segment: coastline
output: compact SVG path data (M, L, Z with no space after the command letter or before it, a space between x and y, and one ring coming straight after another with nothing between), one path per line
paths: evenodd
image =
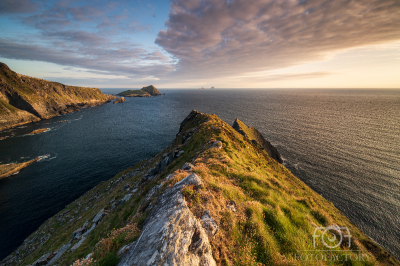
M29 261L23 260L27 263L35 260L48 251L52 254L58 249L66 246L65 239L70 239L74 232L81 228L81 233L77 239L72 239L67 249L75 248L70 253L66 253L58 258L64 261L73 261L77 254L88 255L92 247L90 243L99 237L107 238L107 233L111 232L113 227L122 229L134 214L141 213L136 219L149 217L152 208L157 207L157 199L166 188L183 178L188 176L192 170L199 175L206 186L206 196L212 198L218 198L217 202L212 201L208 203L210 208L216 204L221 210L226 211L228 199L218 199L225 193L236 187L246 188L236 181L227 179L224 168L242 171L250 167L250 173L257 173L256 161L261 159L265 152L252 142L241 135L232 130L230 126L215 116L196 113L183 122L176 139L170 147L151 158L140 163L133 167L122 172L110 180L102 183L69 205L63 211L51 218L29 237L19 249L19 254L23 254L25 245L35 239L39 239L49 234L49 230L57 224L66 230L51 232L49 238L33 251ZM263 182L267 182L271 188L277 186L276 190L285 194L295 186L295 194L299 194L294 201L289 192L287 200L294 203L304 200L307 206L319 206L322 217L331 218L347 225L360 243L360 247L367 246L380 253L371 257L381 255L381 259L392 260L391 256L367 237L328 201L323 198L290 173L287 169L265 156L266 178ZM197 204L194 196L201 192L201 190L185 191L185 201L191 212L197 217L204 214L203 207ZM245 169L235 167L226 156L237 149L244 156L249 156L254 159L245 163ZM226 230L224 223L211 208L211 215L217 222L222 233ZM235 200L234 208L241 213L247 205L242 205L236 196L228 200ZM148 221L141 220L138 225L143 232ZM306 219L312 219L315 224L319 224L313 214ZM184 167L185 162L192 162L194 167ZM91 227L91 221L96 221L94 228L84 235ZM174 174L177 179L166 180L170 174ZM272 176L280 177L274 183ZM309 203L309 196L314 200ZM222 142L218 143L219 138Z

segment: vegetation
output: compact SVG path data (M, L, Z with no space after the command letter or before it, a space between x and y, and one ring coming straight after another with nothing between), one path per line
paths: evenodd
M126 90L128 91L124 91L118 94L119 96L130 97L150 97L152 96L148 93L142 90Z
M152 85L149 86L145 87L144 87L140 90L127 90L122 92L118 94L119 96L132 97L148 97L160 95L162 94Z
M297 178L285 167L274 160L258 145L239 133L216 116L197 113L193 118L186 120L172 145L161 153L122 172L109 181L102 183L71 204L64 210L46 222L30 239L46 234L51 228L54 232L46 242L22 260L21 265L30 264L46 253L57 250L71 238L71 234L88 220L92 219L101 208L109 209L113 202L118 202L126 193L123 188L129 187L138 189L129 201L117 207L104 218L79 248L70 252L66 252L58 262L59 265L116 265L119 259L117 253L122 247L138 238L145 220L160 193L188 175L188 171L180 170L185 162L192 162L194 167L193 171L202 178L203 184L197 187L192 185L184 187L182 191L188 206L196 217L200 218L207 210L219 226L217 234L210 240L215 260L218 265L400 265L389 253L377 245L352 223L330 202L319 195ZM335 248L331 249L326 247L321 240L329 241L335 235L329 234L323 235L319 227L326 227L334 224L349 229L352 235L350 248L348 238ZM148 181L142 177L167 153L177 149L184 150L183 154L169 165L155 178ZM145 201L149 191L173 172L173 177L163 184L160 190ZM328 254L327 259L315 261L307 260L312 255L318 257L322 249ZM58 217L65 217L66 212L75 213L71 223L64 221ZM363 260L343 260L343 254L348 254L348 258L363 258ZM313 237L316 232L321 236L313 245ZM92 254L92 258L84 259L88 254Z

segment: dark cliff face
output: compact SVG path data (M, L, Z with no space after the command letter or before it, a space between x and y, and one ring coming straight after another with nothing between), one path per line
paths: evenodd
M82 107L87 106L91 106L103 103L115 98L114 96L106 95L96 88L91 88L68 86L58 83L21 75L13 71L4 63L0 63L0 129L8 128L22 124L50 118L62 114L64 114L78 110Z
M234 122L232 127L242 135L250 139L254 144L258 144L267 152L269 156L278 162L281 163L283 162L280 154L276 148L268 141L266 140L258 130L253 127L248 127L242 122L238 119L237 118Z

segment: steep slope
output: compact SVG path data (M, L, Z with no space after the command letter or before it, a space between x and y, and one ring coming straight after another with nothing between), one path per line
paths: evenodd
M400 265L390 254L367 237L329 202L308 187L283 166L270 157L264 149L215 116L192 111L182 123L176 138L168 148L156 155L120 173L110 180L100 184L47 221L14 252L3 261L3 265L72 265L126 265L370 265ZM335 239L325 232L324 228L335 234L337 241L343 235L343 241L334 248L327 247L322 240Z
M148 85L150 86L145 87L144 86L141 90L146 92L153 96L157 96L162 94L152 85Z
M115 98L115 96L107 95L103 94L99 89L69 86L58 83L30 77L18 74L11 70L4 63L0 63L0 130L6 128L13 127L18 125L50 118L62 114L64 114L78 110L83 107L91 106L101 104L109 101Z
M237 118L234 122L232 127L236 130L241 134L246 137L254 143L258 143L268 154L271 157L277 161L277 162L281 163L283 162L281 156L278 151L270 142L266 140L258 130L253 127L247 127L243 122L238 119Z

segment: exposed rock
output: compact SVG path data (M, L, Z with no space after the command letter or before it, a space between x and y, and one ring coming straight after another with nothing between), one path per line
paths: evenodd
M58 251L56 255L52 258L48 264L48 266L50 266L56 262L64 253L71 245L71 243L66 243L68 244L63 245Z
M50 260L55 256L55 253L49 253L45 254L35 262L32 264L30 265L34 266L47 265Z
M99 89L69 86L58 83L30 77L18 74L9 69L7 65L0 63L0 129L8 128L53 117L59 115L76 111L83 107L101 104L116 98L114 96L103 94Z
M22 169L26 167L32 163L37 161L45 157L46 156L41 156L29 161L21 163L3 164L0 165L0 179L14 174L19 172Z
M133 242L129 244L126 245L120 249L117 253L117 254L119 257L125 253L129 250L135 245L136 241L134 242Z
M208 212L207 210L201 218L201 222L203 227L205 228L208 235L211 238L216 234L219 228L219 227L215 221L211 218L209 210Z
M119 98L112 103L114 104L126 102L125 98L123 97L121 97Z
M247 127L243 122L238 119L237 118L234 122L232 127L238 132L245 137L247 137L253 144L258 145L267 152L269 156L281 164L283 161L280 154L276 148L268 141L266 140L258 130L253 127Z
M43 133L50 130L49 128L44 128L40 129L34 130L33 131L27 134L28 135L34 135L38 134Z
M217 141L213 143L212 147L220 149L221 147L222 149L222 142L221 141Z
M123 197L125 198L122 198L122 199L118 201L117 206L117 207L128 201L129 201L129 200L133 194L128 194Z
M204 229L187 206L181 191L182 187L190 184L197 185L201 185L201 179L195 174L191 174L170 188L164 191L159 197L154 207L147 218L143 227L142 235L122 257L119 266L140 265L216 265L212 253L207 234Z
M92 221L94 224L98 224L107 214L104 210L105 209L103 209L99 211L93 219Z
M147 180L150 180L160 173L169 165L182 154L185 152L183 151L174 150L170 152L163 154L162 158L160 160L155 167L154 167L150 169L149 170L147 174Z
M193 170L194 167L195 166L190 163L185 163L182 168L182 170L191 171Z
M234 201L229 201L231 202L228 202L226 206L227 206L227 208L233 212L236 212L236 207Z

